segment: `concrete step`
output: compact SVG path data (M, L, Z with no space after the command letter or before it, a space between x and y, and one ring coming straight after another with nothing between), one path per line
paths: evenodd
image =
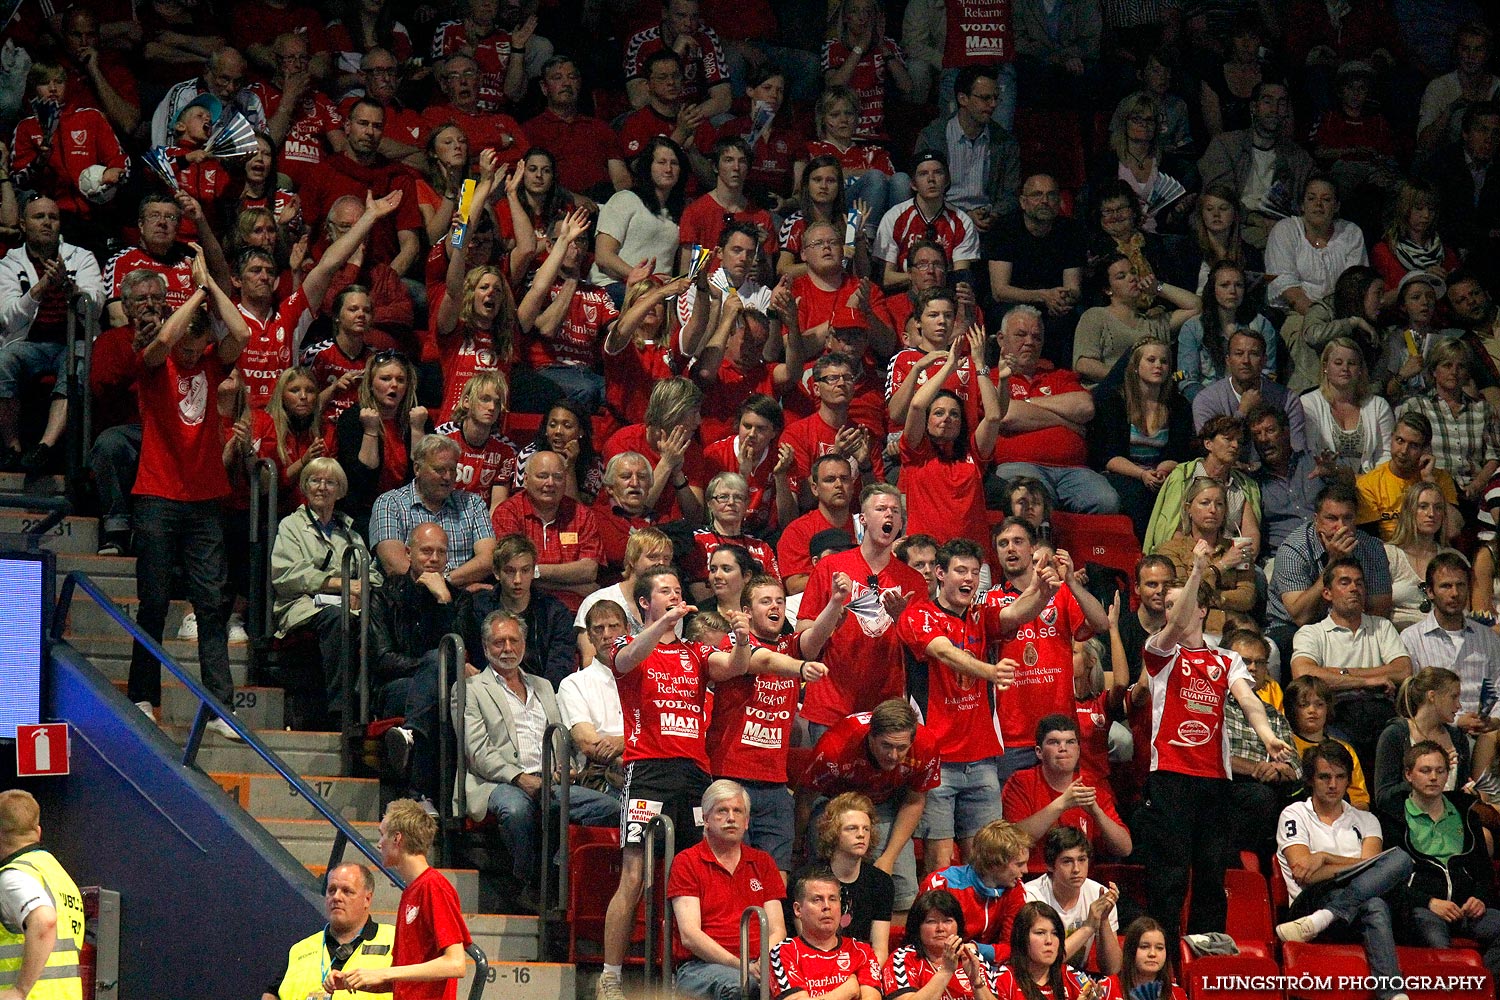
M51 529L41 543L43 547L57 552L96 555L98 547L98 523L96 519L70 516ZM6 508L0 510L0 533L22 534L45 518L45 514Z
M237 717L254 730L284 730L284 691L280 688L243 686L235 689L233 708ZM194 720L200 701L184 685L163 683L160 720L164 725L187 726Z
M487 952L489 960L489 985L485 995L515 1000L571 1000L578 996L577 966L570 964L498 960ZM470 962L466 973L458 988L458 996L465 997L471 987L475 970Z
M539 943L539 920L536 916L464 913L464 917L475 943L483 949L492 964L499 962L534 963ZM377 922L395 924L396 911L372 911L371 915ZM460 991L460 996L467 995Z
M77 571L86 573L96 580L108 577L126 578L133 581L135 577L135 557L100 556L95 554L59 553L57 557L57 566L59 573L65 574Z
M459 897L461 910L472 913L477 907L479 875L475 869L438 869L454 887ZM384 911L393 913L397 910L401 893L393 884L384 878L377 876L372 911ZM314 875L321 878L327 868L322 862L304 866Z
M110 635L119 632L118 623L96 602L90 599L75 599L70 611L69 631L77 634ZM184 617L193 610L190 602L183 600L172 600L169 605L163 632L164 638L176 639ZM133 621L138 619L139 599L132 593L121 597L115 597L115 602ZM108 585L107 589L117 589L118 583Z
M263 822L284 819L322 819L321 815L279 775L242 771L209 771L209 776L222 787L251 815ZM341 816L352 822L378 823L380 818L380 787L379 780L330 776L326 772L304 772L304 781Z
M59 496L65 493L65 478L59 475L29 476L19 472L0 472L0 494L38 496Z
M315 819L289 819L261 820L262 825L302 864L325 864L328 860L336 835L334 827L321 818ZM358 822L353 824L360 835L374 848L379 838L378 822ZM345 856L347 860L363 860L354 846L346 845Z
M338 734L288 731L280 729L267 729L256 733L297 774L336 774L341 768ZM198 766L206 772L275 773L271 767L255 750L211 732L206 732L197 757ZM162 727L179 746L185 743L187 727L166 725Z
M115 627L113 635L91 635L69 634L66 639L79 653L87 658L108 679L114 681L128 679L133 642ZM167 638L163 643L169 655L193 677L199 678L196 641ZM234 684L238 687L248 685L248 646L244 644L229 645L231 673ZM164 670L163 678L171 678ZM168 636L176 635L169 631Z

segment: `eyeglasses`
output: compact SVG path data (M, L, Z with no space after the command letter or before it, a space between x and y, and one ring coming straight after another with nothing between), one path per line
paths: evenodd
M805 248L812 250L820 250L836 248L840 245L838 241L831 239L824 239L820 240L810 241L804 244Z
M946 266L945 262L934 260L927 260L919 263L915 261L908 266L910 270L932 271L945 270Z
M749 500L746 496L738 494L719 493L711 496L710 500L715 503L730 505L745 505Z
M449 81L458 80L477 80L479 74L477 70L470 70L466 71L458 71L450 73L444 75L444 79Z
M363 72L372 77L394 77L398 76L400 71L398 67L393 66L391 67L373 67L365 69Z
M855 380L855 376L851 374L828 374L814 378L814 381L823 384L831 385L851 383Z
M180 214L176 212L166 211L148 211L142 215L143 221L164 221L175 222L180 219Z
M314 478L307 481L308 488L313 489L336 489L339 484L334 480L327 478Z
M167 301L165 294L142 294L125 296L124 301L128 304L161 304Z

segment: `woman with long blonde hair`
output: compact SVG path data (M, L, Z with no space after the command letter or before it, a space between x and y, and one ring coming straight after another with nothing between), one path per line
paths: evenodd
M1327 342L1320 355L1321 375L1318 390L1300 395L1305 415L1305 432L1309 453L1316 457L1325 456L1357 474L1366 473L1390 457L1389 440L1395 422L1394 413L1386 400L1372 391L1364 354L1359 344L1349 337L1337 336Z

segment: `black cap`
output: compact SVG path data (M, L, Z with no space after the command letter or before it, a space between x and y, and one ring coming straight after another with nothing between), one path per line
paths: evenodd
M926 149L916 154L912 166L912 172L915 173L916 168L925 162L934 161L940 163L943 167L945 172L949 170L949 166L946 156L940 151L933 149Z

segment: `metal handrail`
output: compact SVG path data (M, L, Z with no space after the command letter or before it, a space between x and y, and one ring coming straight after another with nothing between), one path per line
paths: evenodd
M543 867L539 890L539 959L546 960L549 953L549 921L565 919L571 874L570 868L571 766L575 747L569 729L560 723L549 723L545 730L542 751L542 772L544 776L539 800L540 812L540 838ZM558 878L555 901L549 892L551 867L547 860L552 857L552 784L549 776L558 775ZM561 751L555 749L560 740ZM560 758L563 767L556 767Z
M87 383L91 365L93 342L98 333L98 315L87 295L76 291L68 309L66 338L67 348L66 372L68 381L68 429L69 441L66 456L66 490L69 497L75 497L83 482L89 450L92 444L92 396Z
M189 732L182 763L193 767L204 728L212 715L222 720L260 757L337 830L334 849L329 870L341 858L344 845L351 843L396 886L405 887L399 877L383 864L378 851L354 830L347 820L331 807L287 764L252 731L241 723L225 705L203 687L197 678L182 668L157 640L151 637L84 573L74 571L64 578L53 623L51 642L62 642L75 590L82 590L133 639L142 646L187 689L199 699L199 708Z
M248 609L252 637L262 640L268 640L274 632L273 622L274 592L272 574L271 551L277 529L279 470L269 458L259 458L250 465L248 542L251 548L253 584ZM261 532L264 525L264 540Z
M665 897L675 853L675 829L670 816L658 814L647 823L644 833L644 864L643 891L645 899L645 948L643 973L646 993L651 994L656 925L655 906L655 847L656 831L661 829L664 845L662 881L663 911L661 918L661 982L666 989L671 990L673 962L672 919L670 900Z
M490 973L487 957L482 949L476 944L471 944L466 947L466 952L474 962L476 967L475 976L469 992L469 1000L480 1000L484 992Z
M359 545L347 545L341 558L340 576L341 622L340 636L341 640L340 655L343 666L344 693L343 733L341 743L341 752L344 774L352 774L357 755L356 748L370 719L369 645L370 558ZM354 614L351 580L358 577L361 612ZM351 642L358 646L351 651Z
M467 661L463 641L458 633L449 633L440 640L438 647L437 690L438 694L436 735L439 770L437 807L440 819L442 857L445 864L452 865L456 850L456 835L465 818L467 805L462 782L456 780L453 744L448 737L451 732L455 741L462 737L458 731L464 717L467 696L466 683L456 683L456 694L450 695L450 677L463 681L461 665ZM463 808L453 816L452 803L456 784ZM450 697L456 698L455 709L459 723L455 726L449 714ZM467 751L459 745L456 752L461 756Z
M768 917L764 908L760 906L750 906L743 911L740 923L740 947L739 951L740 995L745 1000L750 999L749 942L749 922L753 916L758 922L759 960L759 988L760 1000L770 1000L769 975L770 955L769 926Z

